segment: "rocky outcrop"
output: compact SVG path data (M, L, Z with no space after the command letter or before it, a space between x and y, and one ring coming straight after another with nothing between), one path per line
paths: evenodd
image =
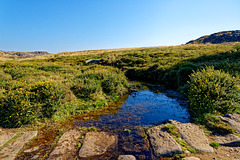
M20 150L24 145L25 144L29 142L32 138L36 136L38 132L36 131L30 131L32 132L27 132L23 134L23 135L7 146L1 150L0 151L0 159L3 160L14 160Z
M237 121L233 118L231 118L231 115L227 115L227 117L218 116L220 117L220 118L223 122L227 122L231 127L235 128L237 133L240 134L240 122Z
M83 143L83 144L79 152L79 157L82 158L90 157L94 156L98 156L103 154L107 151L111 150L115 150L115 149L117 142L117 137L116 135L105 132L88 132L85 137Z
M165 131L164 130L161 126L155 126L157 127L150 128L147 132L150 142L152 148L154 152L155 156L159 157L162 156L173 156L174 154L178 154L182 153L182 150L180 145Z
M7 57L14 58L30 58L43 55L49 54L48 52L42 51L29 52L25 52L9 51L0 51L0 55Z
M50 154L48 160L55 160L70 159L74 159L74 155L75 155L77 151L76 146L78 142L79 137L82 135L82 132L77 130L72 130L65 132L61 137L56 145L56 146L52 152Z
M234 113L232 114L228 114L225 116L235 121L240 123L240 114Z
M205 36L198 38L198 39L187 42L187 44L203 44L207 43L218 44L223 43L236 42L240 42L240 30L236 30L234 31L226 31L220 32Z
M94 63L98 64L102 62L104 60L98 59L94 60L90 59L85 61L86 64L90 63Z
M221 136L217 136L216 141L217 142L221 145L228 146L240 146L240 138L237 136L233 134L227 134L229 135Z
M182 139L186 142L193 148L199 151L206 152L214 152L213 148L209 145L209 142L202 129L200 129L200 127L194 124L190 123L182 123L175 121L169 121L177 127L179 132L181 135Z

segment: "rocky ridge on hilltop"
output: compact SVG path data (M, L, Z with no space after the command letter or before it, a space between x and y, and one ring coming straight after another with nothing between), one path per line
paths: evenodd
M30 58L43 55L50 54L47 52L43 51L27 52L10 51L1 51L0 49L0 56L2 56L15 59L16 58Z
M227 43L236 42L240 42L240 30L237 30L233 31L227 31L219 32L209 35L203 36L195 40L192 40L186 43L187 44L204 44L208 43L215 44Z

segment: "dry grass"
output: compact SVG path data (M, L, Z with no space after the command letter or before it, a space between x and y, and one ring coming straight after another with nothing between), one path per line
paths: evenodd
M91 50L78 51L74 51L62 52L54 54L51 54L39 56L28 58L14 58L10 57L7 55L0 55L0 61L4 61L15 60L20 61L24 60L39 59L46 59L59 57L68 56L73 56L90 55L95 55L105 53L116 51L120 51L135 50L151 48L162 48L167 46L160 46L158 47L147 47L131 48L127 48L111 49L107 49Z

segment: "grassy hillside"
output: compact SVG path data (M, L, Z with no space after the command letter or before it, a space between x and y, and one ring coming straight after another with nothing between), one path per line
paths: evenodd
M127 79L147 82L164 84L171 88L177 89L187 96L191 104L190 110L195 118L209 113L222 114L234 111L239 108L239 98L240 46L239 44L223 44L219 45L186 45L167 47L160 47L106 50L102 50L60 53L53 55L46 55L40 58L17 61L14 60L2 62L0 69L0 108L2 112L0 114L0 121L3 126L20 126L24 124L43 122L47 120L57 121L75 114L81 113L92 108L96 108L107 104L112 101L115 101L119 96L128 93L128 84ZM103 59L102 64L86 64L85 61L89 59ZM195 96L210 94L208 98L194 99ZM203 74L207 79L203 81L209 81L207 84L200 82ZM210 107L215 109L210 111L202 109L200 107ZM213 89L209 85L216 85L220 86ZM225 91L220 93L218 90ZM213 105L216 101L217 106ZM206 66L214 66L214 68ZM197 110L197 114L193 114ZM205 101L209 99L212 101ZM227 77L226 81L224 77Z

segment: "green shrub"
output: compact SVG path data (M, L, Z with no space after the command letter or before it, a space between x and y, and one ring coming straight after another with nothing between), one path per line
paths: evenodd
M126 77L122 74L109 74L108 76L104 77L103 81L102 82L102 87L104 92L111 95L122 95L128 91L128 83Z
M191 115L194 117L200 117L208 113L218 113L222 114L231 113L237 108L239 107L240 97L240 91L238 87L238 83L236 78L225 72L220 70L216 70L212 67L208 67L205 69L199 70L190 75L190 89L188 97L190 102L190 106L189 110Z
M14 127L20 126L24 124L34 123L38 119L46 118L50 118L58 108L66 94L66 89L60 84L53 81L45 81L43 82L37 82L34 84L30 84L22 83L18 88L14 88L7 91L6 90L4 95L0 95L0 111L1 109L0 118L0 123L5 126L9 126Z
M45 65L47 66L42 66L38 68L41 70L43 70L48 72L49 71L57 71L61 69L62 68L64 68L62 66L52 65Z
M210 143L210 147L211 146L216 149L218 149L219 145L219 143L218 143L214 141Z
M177 80L178 87L181 86L185 85L188 80L189 82L189 75L199 68L199 66L189 63L184 64L186 63L182 64L180 68L177 71L177 75L176 73L177 79Z
M71 88L74 94L79 98L91 98L94 96L92 95L101 91L101 84L98 80L94 79L90 79L86 78L87 79L79 79L75 80L75 82L73 84L72 88Z
M7 81L10 81L12 79L11 75L8 74L3 72L4 71L0 70L0 89L5 87L9 82Z
M229 124L222 121L221 120L220 118L216 117L216 115L209 113L207 114L205 114L203 119L202 121L202 125L203 123L206 127L214 132L218 132L216 133L224 135L230 133L234 133L234 130L233 129Z
M82 73L75 77L73 81L74 81L72 86L71 89L75 95L79 98L84 98L93 99L94 95L98 95L105 94L105 97L110 96L119 96L124 94L127 93L128 89L128 83L125 75L121 72L119 70L108 67L107 69L101 68L97 70L93 71L92 70Z

